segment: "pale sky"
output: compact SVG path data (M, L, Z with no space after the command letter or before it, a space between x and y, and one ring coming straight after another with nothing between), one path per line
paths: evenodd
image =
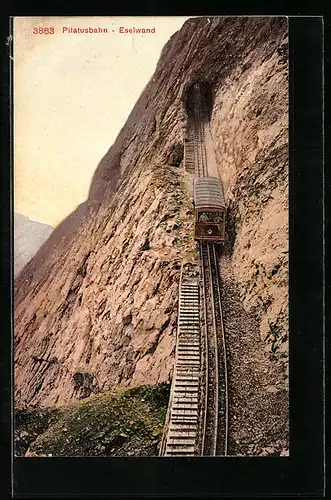
M153 73L163 47L173 33L179 30L188 17L14 17L14 210L33 219L55 226L83 201L87 198L91 179L97 165L114 141L145 86ZM108 28L108 33L92 34L88 33L76 34L62 31L64 27L96 28ZM139 34L119 33L119 27L130 28L155 28L155 33ZM39 28L54 27L54 33L39 33Z

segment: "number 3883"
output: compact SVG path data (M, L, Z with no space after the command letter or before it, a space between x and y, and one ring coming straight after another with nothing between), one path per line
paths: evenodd
M34 27L33 30L33 34L54 34L55 30L54 27Z

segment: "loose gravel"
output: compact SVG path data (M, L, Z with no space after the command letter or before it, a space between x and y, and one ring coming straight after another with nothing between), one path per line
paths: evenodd
M288 409L288 390L286 386L286 378L283 361L270 359L265 343L260 339L259 324L258 319L244 309L240 300L229 256L223 254L220 258L220 274L223 314L227 343L230 412L229 417L229 441L228 454L234 456L289 456Z

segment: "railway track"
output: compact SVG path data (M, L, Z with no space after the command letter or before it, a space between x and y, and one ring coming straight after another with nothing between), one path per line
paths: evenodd
M181 270L176 353L175 367L171 391L165 432L159 455L172 456L188 456L201 455L205 456L228 455L229 407L226 341L223 322L221 300L219 268L217 255L214 243L199 242L200 262L200 279L186 276ZM186 171L201 177L208 176L203 109L199 87L195 86L193 93L193 108L185 145L184 162Z
M194 173L200 176L207 176L207 159L205 143L204 130L201 101L199 88L195 86L193 94L193 124L190 122L187 134L187 140L185 146L185 169L190 173Z
M170 398L165 432L159 455L170 456L206 456L227 455L228 447L229 409L226 342L222 315L218 260L214 243L200 243L200 287L198 277L181 276L175 366Z
M195 86L194 93L194 120L195 124L194 129L194 139L193 137L194 146L196 169L196 173L200 176L207 176L207 161L205 144L204 129L202 117L201 98L199 88Z
M203 310L205 371L204 404L204 418L202 444L202 455L208 456L221 455L227 455L228 443L229 401L228 394L227 359L226 344L222 313L218 263L215 245L211 243L200 243L200 257L202 280Z

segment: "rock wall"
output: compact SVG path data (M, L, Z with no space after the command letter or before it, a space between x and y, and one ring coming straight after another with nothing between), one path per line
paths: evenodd
M259 316L261 339L274 342L273 347L279 355L288 353L288 328L288 79L287 32L284 30L280 45L270 38L267 43L243 58L242 63L220 84L214 90L214 103L211 126L219 174L224 183L228 209L227 225L228 241L227 251L231 256L235 274L244 307Z
M106 390L115 385L155 384L169 379L173 364L179 273L182 255L188 251L192 214L189 203L182 203L187 198L182 177L184 172L163 167L145 167L141 165L122 185L114 197L111 206L115 217L109 218L103 208L99 213L99 217L91 220L84 233L84 237L73 241L70 252L57 266L57 272L37 290L28 306L23 302L15 312L22 315L20 323L16 323L16 364L15 368L16 398L23 405L29 403L62 404L69 399L85 397ZM31 321L27 329L18 327L26 324L29 317Z
M286 218L286 82L283 50L287 23L285 18L194 18L186 22L164 47L154 75L144 90L115 142L98 166L92 181L88 200L57 227L49 239L24 269L15 283L15 404L22 407L28 404L57 405L109 389L113 385L155 384L172 378L179 273L182 260L194 258L192 209L186 188L185 176L181 164L186 121L184 102L187 89L197 80L207 80L213 92L211 128L221 176L225 182L228 197L229 247L246 307L251 309L269 298L266 318L280 318L283 298L277 295L285 290L286 270L285 254L282 268L274 268L287 231ZM262 285L267 276L270 281L265 289ZM274 91L274 103L269 102Z

